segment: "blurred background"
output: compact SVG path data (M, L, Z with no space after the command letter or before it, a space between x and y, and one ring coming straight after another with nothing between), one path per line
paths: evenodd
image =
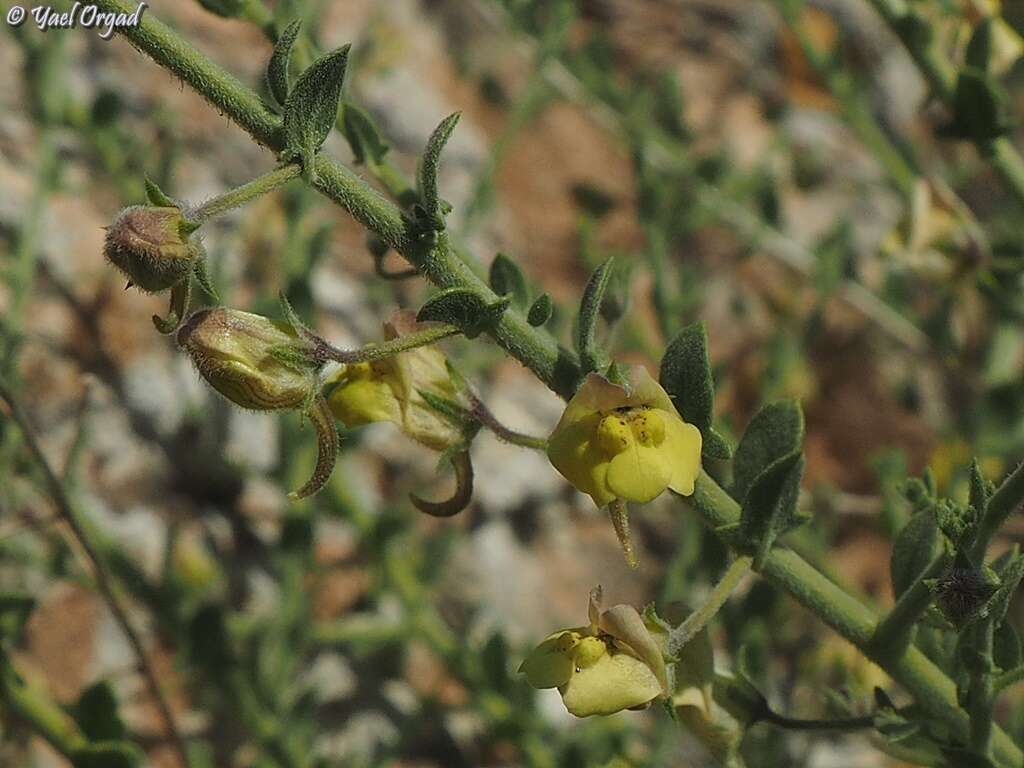
M995 481L1024 454L1021 206L970 143L939 137L950 122L903 49L865 0L388 0L305 1L153 0L148 10L260 93L272 32L297 15L319 49L354 43L344 96L371 116L390 145L389 166L409 177L434 125L456 109L463 115L442 162L441 194L454 205L449 229L483 271L500 250L522 265L534 296L548 291L557 303L552 328L565 339L589 270L617 255L611 300L604 305L609 347L620 360L656 366L668 338L689 321L707 321L723 431L736 437L761 402L800 397L808 420L803 505L815 518L786 542L877 608L890 605L889 542L909 514L899 483L930 465L939 491L964 499L971 455ZM45 454L101 544L198 766L698 766L715 764L661 709L579 721L565 713L556 691L532 691L515 671L525 652L556 628L585 624L588 590L600 582L608 604L657 602L663 612L699 603L728 560L719 542L665 496L632 514L642 567L629 571L607 519L536 454L483 435L472 446L477 488L471 508L449 521L420 516L406 496L446 497L453 483L432 454L385 423L343 433L343 455L325 492L296 505L284 496L309 476L316 449L297 416L239 412L202 386L188 359L150 325L167 300L130 291L102 256L103 229L123 206L142 202L145 173L173 197L200 202L273 167L274 159L204 101L118 37L106 42L90 30L36 30L30 22L0 36L0 371L28 413ZM129 647L59 517L20 432L0 406L0 591L35 598L23 627L5 646L20 675L72 714L103 712L103 736L130 735L154 767L178 765ZM375 263L360 225L298 182L202 228L223 303L274 317L279 289L323 336L343 347L377 340L392 308L418 308L428 291L420 279L393 279L403 265L393 253ZM820 717L833 690L867 711L873 686L893 683L840 639L767 583L750 578L725 608L711 631L720 666L728 667L740 647L776 709L795 716ZM544 436L561 413L561 401L494 345L462 340L444 345L499 418L514 429ZM871 735L791 734L756 725L743 741L747 766L893 766ZM961 60L974 23L999 8L982 0L918 1L952 61ZM45 740L0 709L0 766L67 766ZM1021 3L1006 3L998 76L1011 106L1021 101ZM997 715L1021 742L1024 712L1010 694ZM337 131L324 150L350 164L356 158Z

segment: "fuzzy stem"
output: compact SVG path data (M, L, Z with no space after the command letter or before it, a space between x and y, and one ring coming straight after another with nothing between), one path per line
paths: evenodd
M667 655L674 658L715 616L733 592L742 578L751 569L753 558L744 555L736 558L716 585L703 605L696 611L691 614L677 627L672 630L667 641Z
M548 441L544 438L527 435L513 430L501 423L475 393L469 391L468 395L471 403L471 412L472 416L501 440L522 447L543 451L547 449Z
M0 702L6 712L31 726L32 730L43 738L57 751L69 758L75 750L85 746L87 742L72 720L55 704L30 688L17 673L6 654L0 652Z
M1021 464L1005 479L989 500L985 508L985 512L979 524L970 552L971 562L981 562L992 538L1010 515L1019 508L1024 499L1024 464Z
M934 559L911 586L904 591L892 609L878 624L870 643L874 652L881 656L900 656L912 640L912 630L932 602L932 592L925 581L941 576L947 565L949 557L945 552Z
M208 200L189 213L188 218L196 224L201 224L208 220L247 203L282 186L292 180L299 177L301 173L301 166L297 164L288 164L279 167L221 195Z
M440 324L417 332L403 335L378 344L371 344L355 350L346 350L335 347L320 338L315 341L317 348L314 353L325 362L330 360L346 364L354 364L382 359L420 347L429 345L460 333L456 326L445 324Z
M925 713L947 724L957 737L966 741L969 733L969 717L957 702L956 685L922 652L911 644L897 657L881 655L869 644L879 620L873 611L826 577L793 551L779 546L768 555L760 574L774 584L788 592L802 605L858 648L902 685ZM740 518L740 506L703 471L697 480L694 494L683 500L731 546L742 546L736 526ZM993 725L992 741L995 757L1000 762L1018 766L1024 759L1024 755L1005 732Z
M979 754L989 758L991 751L993 720L993 688L992 662L994 623L991 619L986 619L974 628L976 635L976 645L974 649L978 657L978 668L972 671L967 694L967 707L970 714L970 747Z

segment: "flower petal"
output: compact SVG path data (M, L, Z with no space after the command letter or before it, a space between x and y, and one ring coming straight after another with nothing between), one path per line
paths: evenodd
M693 494L695 481L701 470L701 455L702 437L700 431L694 426L676 418L666 417L666 438L661 448L671 459L672 473L669 488L685 497Z
M610 411L627 404L628 400L628 394L624 388L609 381L597 373L589 373L574 396L569 401L553 434L587 417L596 412L605 411Z
M559 688L567 711L578 717L612 714L619 711L644 705L662 694L662 687L655 675L645 663L625 651L603 654L595 663L574 673L564 685Z
M591 495L597 505L602 506L614 499L615 495L608 490L605 480L608 469L608 458L596 443L595 434L602 415L593 411L580 419L566 424L560 423L550 437L547 452L552 465L574 486L582 492Z
M574 670L574 663L571 651L578 640L570 630L561 630L549 636L525 658L519 669L520 672L525 674L530 685L537 689L554 688L567 684Z
M669 395L664 389L650 374L646 367L638 365L631 368L629 375L631 393L628 404L634 406L646 406L662 410L679 418L679 415Z
M651 501L664 491L672 478L672 463L670 455L665 449L665 443L658 447L650 447L633 443L625 450L614 457L608 465L606 479L607 489L618 498L639 503Z
M627 644L634 653L649 666L662 686L664 693L668 694L668 687L666 667L662 649L635 608L629 605L619 604L603 612L600 618L600 628L618 641Z
M343 376L328 397L328 403L333 414L349 428L379 421L390 421L401 425L401 409L392 389L385 381L375 378L364 377L346 380Z

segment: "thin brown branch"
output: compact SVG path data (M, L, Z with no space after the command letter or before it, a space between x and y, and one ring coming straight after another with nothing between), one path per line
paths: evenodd
M0 378L0 399L6 404L12 419L22 433L26 446L42 472L47 489L60 517L65 523L90 564L98 588L138 659L138 663L151 695L163 721L166 734L176 750L181 766L188 768L189 764L186 746L177 726L169 703L164 693L139 635L130 620L124 603L117 592L114 580L105 566L99 550L92 540L83 521L66 493L65 488L42 451L26 414L6 382Z

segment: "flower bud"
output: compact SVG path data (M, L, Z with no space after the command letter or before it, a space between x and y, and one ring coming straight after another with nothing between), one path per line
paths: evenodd
M935 581L936 602L945 617L959 630L975 619L983 615L989 601L998 586L998 579L989 569L976 567L968 564L956 563L941 577Z
M104 252L109 261L127 276L129 283L147 292L155 293L168 289L186 279L204 252L198 239L190 236L191 226L178 207L132 206L121 211L107 230Z
M241 407L261 411L301 408L316 429L318 441L317 463L312 477L303 487L289 495L292 499L304 498L318 491L329 478L337 457L338 437L331 413L324 398L320 395L318 372L322 364L313 357L311 344L299 338L293 327L258 315L226 308L215 308L195 312L178 331L177 342L187 351L201 376L224 397Z
M263 411L297 408L308 402L317 390L316 370L319 366L307 358L308 345L299 339L290 327L261 316L227 308L199 310L190 317L177 333L178 344L187 351L200 374L212 387L232 402L244 408Z

